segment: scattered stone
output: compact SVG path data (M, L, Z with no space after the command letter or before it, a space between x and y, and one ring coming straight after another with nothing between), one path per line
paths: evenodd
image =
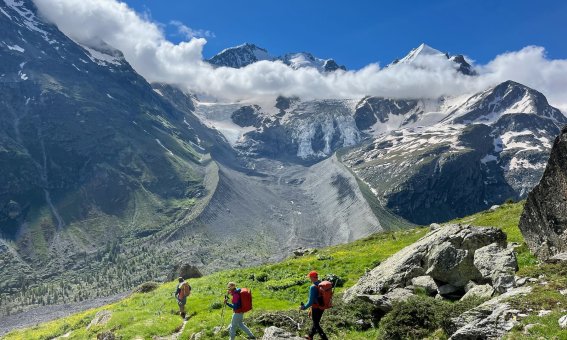
M460 299L463 300L473 297L476 297L484 299L488 299L491 298L495 291L493 287L488 284L484 284L486 285L477 285L468 290L465 295Z
M294 255L298 257L304 256L311 255L317 252L317 250L313 248L305 248L302 247L295 249L293 252Z
M526 335L528 335L529 334L531 329L537 326L541 326L541 324L537 323L533 324L529 324L525 326L524 327L523 333Z
M494 298L450 320L450 325L449 330L451 334L450 340L490 339L498 339L513 328L518 323L517 318L520 311L513 309L506 301L513 296L530 294L531 290L530 286L511 289L505 293Z
M105 332L98 333L97 336L97 340L116 340L116 337L113 332L107 331L103 331Z
M490 207L490 211L494 211L498 209L500 206L501 205L494 205Z
M516 285L515 278L515 272L519 269L514 251L510 248L504 248L498 244L494 243L477 250L474 255L474 265L480 272L485 280L489 280L496 291L502 293Z
M95 316L86 328L88 330L95 326L101 326L106 325L111 318L112 314L112 312L107 310L102 310L98 312L97 312Z
M555 263L566 262L567 260L567 252L563 252L565 253L560 253L555 255L551 257L546 260L547 263Z
M567 315L562 316L558 321L559 325L562 329L563 329L567 328Z
M528 278L524 277L516 277L515 282L516 280L516 286L518 287L522 286L526 284L528 280Z
M199 332L192 334L190 338L190 340L198 340L202 339L203 335L203 332Z
M540 310L538 313L538 317L542 317L548 315L552 313L552 311L548 310Z
M567 295L567 289L563 289L559 291L561 295Z
M424 289L427 295L434 296L437 292L438 287L435 281L430 276L424 275L426 276L419 276L412 279L411 282L414 289L419 288L420 288ZM405 287L408 288L410 287Z
M217 334L221 332L222 331L222 327L221 326L217 326L213 328L213 334Z
M288 332L280 328L274 326L270 326L264 330L264 336L263 334L262 340L279 340L288 339L297 340L301 340L304 338L299 337Z

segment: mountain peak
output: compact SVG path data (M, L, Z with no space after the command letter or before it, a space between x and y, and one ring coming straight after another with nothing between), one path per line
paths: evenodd
M403 58L397 62L394 63L409 63L413 62L416 58L423 56L446 56L446 54L436 49L429 46L424 43L423 43L417 47L413 49Z
M208 62L216 66L222 66L236 68L240 68L262 60L273 60L274 58L269 54L267 50L251 43L245 43L238 46L225 49L208 60Z

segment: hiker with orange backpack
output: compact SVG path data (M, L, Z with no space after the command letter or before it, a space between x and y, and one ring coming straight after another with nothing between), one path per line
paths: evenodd
M187 301L187 297L191 294L191 286L182 278L184 277L179 277L178 279L179 283L176 290L175 296L177 300L180 312L181 318L185 318L186 315L185 310L185 306Z
M313 324L309 334L304 338L311 340L314 336L317 332L323 340L327 340L327 337L320 325L320 323L324 310L332 307L332 283L328 281L319 281L317 271L312 271L306 276L311 280L312 284L309 289L308 302L305 304L301 303L300 310L304 310L311 308L309 315L311 317Z
M228 306L233 309L233 314L230 327L229 328L230 340L235 340L236 332L239 327L242 330L248 335L248 339L257 339L243 322L243 318L244 314L252 309L252 297L250 291L245 288L239 289L234 282L229 282L227 286L228 292L232 297L231 303L227 302L229 297L225 296L224 303Z

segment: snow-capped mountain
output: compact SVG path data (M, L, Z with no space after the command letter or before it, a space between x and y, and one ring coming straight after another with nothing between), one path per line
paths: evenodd
M447 53L442 52L423 43L421 45L413 49L403 58L395 60L387 66L391 67L395 65L410 64L419 65L428 60L429 59L435 59L448 60L454 63L457 70L466 75L475 75L476 73L470 64L465 59L464 55L455 55L451 56Z
M253 44L246 43L238 46L225 49L208 60L209 63L216 66L222 66L236 68L241 68L256 62L263 60L274 60L274 57L269 54L268 51Z
M208 60L209 63L216 66L221 66L235 68L241 68L256 62L264 60L273 61L279 60L294 69L309 67L314 68L322 72L328 72L335 71L339 69L346 70L346 68L337 64L333 59L326 59L318 58L307 52L289 53L276 57L269 54L267 50L250 43L246 43L235 47L228 48L222 51Z

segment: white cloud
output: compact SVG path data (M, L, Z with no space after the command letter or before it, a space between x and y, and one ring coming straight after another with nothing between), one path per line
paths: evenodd
M416 64L382 68L375 64L369 65L360 70L322 74L313 69L294 70L279 62L261 61L240 69L214 68L203 61L202 50L206 41L203 36L213 36L213 32L193 30L179 22L172 23L191 40L175 44L168 41L159 25L138 14L123 3L113 0L34 0L43 15L57 24L63 32L79 42L84 42L100 39L121 50L134 69L151 82L155 81L166 82L179 85L196 92L224 99L240 99L258 97L272 97L278 95L295 95L305 98L354 98L369 95L403 98L434 97L476 92L506 80L514 80L543 92L553 104L567 112L567 60L548 60L542 47L529 46L519 51L502 54L486 65L477 65L481 75L471 78L456 72L454 65L445 59L433 56L421 58Z
M187 26L181 22L177 20L170 21L170 25L175 26L177 29L178 34L183 36L187 39L198 38L214 38L216 37L215 33L208 30L198 29L193 29Z

